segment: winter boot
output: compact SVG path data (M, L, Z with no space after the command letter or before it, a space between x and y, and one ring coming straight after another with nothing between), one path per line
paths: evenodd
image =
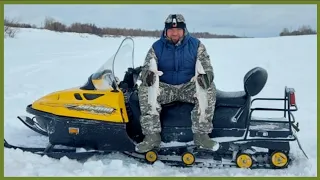
M219 143L215 141L211 140L208 134L205 134L195 133L193 137L194 139L194 143L196 146L200 146L201 148L208 149L213 151L217 151L219 148Z
M161 137L159 133L157 133L153 134L145 135L145 137L143 141L141 143L137 144L135 150L140 153L144 153L148 151L153 149L154 148L159 147L161 142Z

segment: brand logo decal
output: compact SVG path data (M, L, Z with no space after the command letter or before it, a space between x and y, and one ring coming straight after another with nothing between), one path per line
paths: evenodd
M70 104L66 104L65 107L71 110L83 111L87 111L91 113L100 114L112 114L116 109L114 108L101 105L84 105Z

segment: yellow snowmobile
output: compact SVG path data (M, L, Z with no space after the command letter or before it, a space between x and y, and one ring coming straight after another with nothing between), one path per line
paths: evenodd
M38 133L48 137L48 147L21 147L15 146L4 140L4 144L6 148L20 149L42 155L46 155L53 158L60 158L64 156L74 159L85 159L94 155L100 155L112 152L120 152L148 163L152 163L158 160L174 166L197 166L204 167L227 166L236 166L242 168L286 168L291 161L290 155L290 141L297 141L300 148L304 154L296 135L299 130L298 123L294 120L293 112L297 110L294 89L285 87L284 98L261 98L251 99L262 90L267 81L267 71L260 67L252 68L244 77L244 91L232 92L217 91L217 99L213 121L213 130L210 136L220 143L220 149L214 152L197 147L192 143L191 118L190 113L194 105L189 103L178 102L162 105L161 119L162 133L162 143L160 148L142 154L135 151L135 145L143 140L139 119L140 113L138 94L138 76L142 67L134 67L134 40L126 37L121 43L117 51L105 64L89 77L86 83L82 86L65 90L54 92L39 99L27 106L26 111L35 116L31 118L27 116L18 116L18 119L31 129ZM285 104L283 108L251 108L252 104L257 101L281 101ZM280 119L272 119L253 116L252 114L258 111L282 111L285 115ZM78 152L79 147L86 150ZM56 148L57 145L66 147L64 148Z

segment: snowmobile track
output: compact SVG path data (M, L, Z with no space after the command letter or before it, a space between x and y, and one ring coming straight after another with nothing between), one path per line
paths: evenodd
M4 138L4 147L10 149L19 149L23 151L31 152L38 155L43 156L47 156L51 158L58 159L65 157L75 160L80 161L86 161L88 158L99 155L99 156L106 155L113 152L98 151L94 150L92 151L80 152L73 148L50 148L53 146L49 145L45 148L20 147L9 144ZM217 159L213 157L212 159L200 158L196 158L194 164L190 165L185 165L180 155L158 155L157 161L160 161L167 165L175 167L184 167L213 168L230 168L234 167L239 168L236 163L231 160L230 154L223 154L219 153L219 158ZM274 169L270 162L271 158L270 153L266 152L256 152L253 154L248 154L252 157L253 161L252 165L249 169ZM123 152L123 154L127 156L135 159L139 161L139 162L151 164L145 158L145 154L142 154L134 152ZM283 168L287 168L290 165L292 161L289 156L287 165Z

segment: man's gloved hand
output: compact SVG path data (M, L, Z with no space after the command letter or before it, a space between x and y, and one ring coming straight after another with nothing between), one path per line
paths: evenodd
M142 72L142 67L140 66L136 68L133 68L129 67L127 71L127 74L131 74L129 75L134 74L140 74L141 70Z
M156 79L155 76L154 72L148 70L146 73L145 77L145 81L146 83L149 87L153 85L154 84Z
M197 80L200 86L205 89L208 89L211 85L213 81L213 79L214 77L212 72L206 72L206 74L202 74L198 75Z
M140 74L140 73L142 70L142 66L140 66L136 68L132 71L136 74Z

